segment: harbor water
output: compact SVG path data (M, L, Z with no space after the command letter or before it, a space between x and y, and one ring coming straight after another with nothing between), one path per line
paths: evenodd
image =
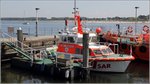
M28 71L20 69L15 68L11 68L10 64L3 64L1 70L1 82L4 83L68 83L72 82L73 83L149 83L149 64L148 62L138 61L132 61L126 71L127 72L121 73L115 73L99 72L91 72L88 78L86 79L76 79L71 81L67 80L64 80L59 78L55 78L48 76L47 76L40 74L36 74L30 71Z
M123 23L119 22L108 22L104 23L106 22L94 21L82 21L82 25L84 28L88 28L94 31L97 27L101 27L103 31L101 32L107 32L108 30L114 33L117 33L118 29L116 25L116 24L120 24L120 30L122 33L123 34L127 30L128 26L132 26L134 31L135 27L135 23L133 22L127 22ZM28 20L29 24L24 24L23 25L24 21L11 21L5 20L3 21L2 19L1 24L1 28L3 32L8 32L8 27L13 27L14 29L13 33L9 34L12 35L16 36L17 29L20 27L22 28L23 32L27 34L27 36L35 36L35 32L36 28L35 25L35 21L29 21ZM59 31L65 28L65 21L39 21L38 24L38 35L57 35ZM144 25L146 25L150 26L150 24L148 23L147 23L142 22L138 23L136 28L138 29L137 33L141 33L142 30ZM74 23L73 21L69 21L68 23L68 27L70 30L74 27Z
M51 76L46 76L43 74L36 74L32 72L20 69L14 68L12 68L10 63L2 63L1 70L1 82L4 83L71 83L69 82L76 83L149 83L149 62L142 61L138 60L134 61L132 61L126 71L127 72L121 73L115 73L97 72L91 72L91 73L87 79L77 79L69 81L70 80L65 80L57 78L49 77ZM6 21L1 21L1 27L3 32L8 32L8 27L14 27L14 32L9 35L16 36L16 34L18 27L21 27L23 31L23 32L27 34L27 36L34 36L35 34L35 21L29 21L29 24L26 25L22 24L24 21L8 21L4 20ZM113 32L117 33L117 28L116 24L120 24L120 29L123 33L127 28L129 26L133 26L134 29L135 24L133 23L120 23L118 22L114 23L109 22L109 23L98 22L94 22L90 21L91 22L85 21L83 21L83 26L86 28L90 28L95 31L95 30L97 27L101 27L104 33L105 32L109 30ZM40 36L47 35L57 35L59 30L61 30L65 28L65 24L64 21L39 21L38 29L38 33ZM147 23L137 23L138 33L141 33L142 27L145 25L150 25ZM69 21L69 27L70 29L74 26L72 21Z

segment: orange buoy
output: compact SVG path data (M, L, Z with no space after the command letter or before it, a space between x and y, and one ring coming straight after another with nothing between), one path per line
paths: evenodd
M97 29L96 27L96 33L98 34L102 32L102 30L99 26Z

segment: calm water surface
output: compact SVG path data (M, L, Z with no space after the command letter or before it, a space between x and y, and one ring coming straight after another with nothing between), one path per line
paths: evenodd
M149 83L149 64L148 62L138 61L132 61L129 66L125 73L111 73L95 72L91 72L88 79L78 79L71 81L64 80L60 79L53 78L49 76L42 75L38 75L33 73L32 72L19 69L13 68L10 67L10 64L2 64L1 75L1 82L4 83L71 83L69 82L76 83Z
M121 32L125 32L126 31L128 26L132 26L134 30L135 24L133 23L118 23L120 22L113 23L109 22L111 23L107 23L96 21L82 21L82 26L85 28L89 28L95 31L95 30L97 27L101 27L104 33L105 32L109 30L113 32L117 33L117 28L116 24L120 24L120 30ZM35 21L27 21L30 23L27 25L22 24L25 22L23 21L19 21L15 20L11 21L7 20L2 20L1 23L2 31L4 32L8 32L8 27L14 27L14 34L18 31L15 31L19 28L17 27L21 27L24 33L28 33L29 36L31 36L35 35ZM38 26L38 34L41 35L57 35L59 30L64 29L65 27L65 21L39 21ZM137 31L138 29L137 33L141 33L142 28L145 24L146 25L150 26L150 24L148 23L138 23L137 26ZM74 23L73 21L69 21L68 25L69 29L73 28L74 27Z

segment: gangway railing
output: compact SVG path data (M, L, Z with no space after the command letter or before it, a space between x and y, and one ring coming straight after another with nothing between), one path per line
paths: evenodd
M29 46L24 44L24 43L19 41L15 38L11 36L4 32L1 32L1 37L2 35L1 42L5 44L16 51L20 54L29 59L32 61L33 61L33 56L34 52L33 54L34 49L30 47ZM23 50L23 47L27 47L25 48L28 49L32 52L30 53L29 53ZM21 44L22 47L19 47L18 44ZM5 40L7 36L7 41L5 41Z

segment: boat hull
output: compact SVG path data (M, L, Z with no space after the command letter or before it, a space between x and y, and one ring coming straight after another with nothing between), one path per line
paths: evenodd
M91 66L90 70L92 71L107 72L125 72L128 66L133 59L134 61L134 57L133 56L125 57L113 57L109 56L108 58L98 57L100 58L92 58L90 59L89 57L90 68ZM67 56L71 56L69 55L74 56L78 58L80 59L75 59L74 62L79 63L83 62L82 55L71 54L63 53L59 52L59 54L57 51L57 56L62 58L65 59L71 58ZM123 56L125 56L124 54Z
M108 38L104 37L103 39L104 39L108 42L115 43L119 44L119 48L120 52L127 54L130 54L130 47L132 44L132 54L136 59L140 59L145 61L149 61L149 39L144 42L146 43L142 43L142 39L139 43L138 41L138 45L136 42L132 42L132 41L127 42L127 39L132 39L129 37L124 38L125 40L125 42L118 42L117 39L121 39L119 38L123 39L123 37L106 37ZM113 50L113 47L110 48ZM148 36L147 38L149 38Z
M145 61L149 61L149 45L137 45L136 47L135 45L135 50L133 50L133 56L134 56L138 59L144 60Z
M125 72L127 68L131 61L130 60L128 61L95 61L94 65L95 66L89 69L93 71L107 72Z

